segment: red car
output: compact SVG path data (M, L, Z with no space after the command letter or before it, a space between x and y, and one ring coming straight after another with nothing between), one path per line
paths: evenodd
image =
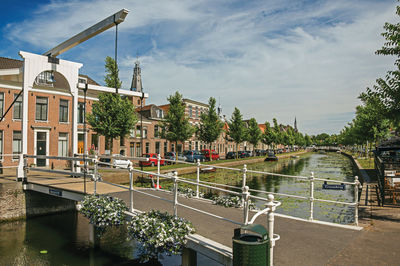
M212 158L213 162L215 160L219 160L220 158L219 154L214 150L212 150ZM201 151L209 162L210 158L210 150L208 149L203 150Z
M143 157L150 159L147 161L139 161L139 165L148 166L156 166L157 164L157 154L155 153L148 153L143 155ZM162 158L160 161L160 165L165 165L165 162Z

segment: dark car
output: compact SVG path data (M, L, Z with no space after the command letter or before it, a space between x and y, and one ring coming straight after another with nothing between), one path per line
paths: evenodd
M231 151L232 152L229 152L227 153L225 158L228 159L232 159L236 158L236 153Z
M200 162L204 162L205 160L205 156L201 153L199 151L193 150L186 150L188 151L184 151L183 155L186 157L186 161L189 162L197 162L198 158L200 161Z
M277 158L274 152L269 152L267 157L266 157L264 161L278 161L278 156Z
M250 154L246 151L238 151L238 156L239 158L243 158L250 157Z

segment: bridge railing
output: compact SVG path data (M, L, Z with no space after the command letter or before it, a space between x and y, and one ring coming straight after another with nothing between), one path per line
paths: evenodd
M309 220L314 221L314 202L321 202L337 204L345 206L354 206L354 222L357 227L358 225L359 188L361 190L361 184L356 175L353 182L349 182L315 177L312 171L309 176L302 176L288 175L276 173L261 171L249 170L245 164L242 169L229 167L201 164L199 160L195 163L163 159L158 154L157 165L158 175L160 172L160 160L175 162L173 163L181 163L190 164L197 167L196 172L196 197L199 198L199 184L204 184L227 187L238 190L243 190L246 185L247 179L247 173L276 176L294 179L309 183L309 196L303 196L284 193L280 193L253 189L249 189L250 192L253 192L266 194L270 194L283 197L299 199L305 200L309 202ZM349 202L337 200L329 200L315 197L315 182L326 182L343 185L348 185L353 187L354 195L354 202ZM210 182L202 181L200 179L200 171L205 168L210 168L230 170L242 173L242 186L240 187ZM157 176L157 182L156 189L160 189L159 182L159 176ZM262 197L253 196L255 199L260 200L265 199Z
M270 240L270 265L272 265L273 259L273 250L275 243L280 237L274 233L274 213L280 202L275 201L273 195L269 194L267 198L256 197L249 192L248 186L244 186L241 192L238 192L203 183L193 181L185 178L179 177L177 171L172 174L161 174L158 167L158 172L156 173L133 168L131 161L127 167L115 166L113 163L101 162L97 156L85 158L78 157L42 156L44 155L24 155L24 182L28 182L28 171L50 173L85 178L85 188L84 193L87 194L86 185L86 177L90 178L91 182L94 184L93 189L93 194L97 194L97 183L102 182L125 189L129 191L129 207L131 212L134 212L134 207L133 192L139 193L171 203L174 215L178 216L178 207L182 207L206 215L225 221L238 225L245 225L254 223L257 217L263 214L267 216L266 222ZM193 185L234 195L242 198L243 221L236 221L211 212L196 208L179 202L178 193L180 185ZM134 189L133 184L133 175L134 173L154 176L172 181L173 183L172 200L168 197L157 195L138 189ZM32 167L28 167L28 158L63 160L67 160L77 162L82 160L86 164L90 164L83 173L74 171L74 169L69 170L60 170ZM129 175L129 187L111 183L101 180L98 170L100 169L99 164L112 167L116 167L114 171L128 171ZM265 202L265 208L253 215L250 220L249 214L250 208L250 201L253 197ZM136 158L145 161L148 158ZM160 157L157 164L160 166Z

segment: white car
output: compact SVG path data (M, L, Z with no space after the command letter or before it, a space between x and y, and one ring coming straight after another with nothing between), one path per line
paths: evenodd
M113 167L124 168L128 168L129 164L130 164L130 160L122 158L125 156L123 156L118 154L114 154L113 157L117 157L112 159L113 162L112 163Z

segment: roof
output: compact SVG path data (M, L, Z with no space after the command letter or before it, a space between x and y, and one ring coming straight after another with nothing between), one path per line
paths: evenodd
M0 57L0 69L8 69L21 68L23 65L23 60L20 60L3 57ZM88 76L83 74L79 74L79 77L82 77L87 79L87 83L91 85L100 85ZM55 80L57 81L57 77L60 77L61 75L60 73L56 72L54 76L55 76Z
M187 103L185 102L187 102L199 105L201 105L208 108L208 104L207 104L200 102L189 99L183 99L183 102Z
M266 125L264 124L258 124L258 126L263 133L265 133L266 127Z
M0 57L0 69L8 69L19 68L23 66L23 61L21 60L12 59L10 58Z
M382 150L382 149L386 150L395 149L400 149L400 137L393 137L389 139L381 142L378 147L378 149Z

